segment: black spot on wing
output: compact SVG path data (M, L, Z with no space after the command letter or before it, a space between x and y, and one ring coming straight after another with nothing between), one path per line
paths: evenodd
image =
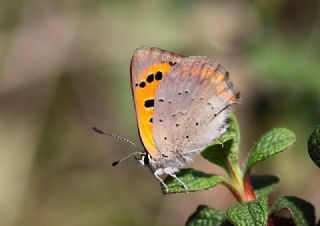
M150 83L154 81L154 74L150 74L150 76L149 74L146 80L149 84Z
M144 81L140 83L139 86L139 87L143 88L147 85L146 84Z
M149 99L145 101L144 104L145 107L148 108L154 107L154 99Z
M163 76L161 71L158 71L155 75L155 79L157 80L161 80Z

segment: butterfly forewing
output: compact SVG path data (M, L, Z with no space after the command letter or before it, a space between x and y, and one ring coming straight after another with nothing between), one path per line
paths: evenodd
M134 53L131 63L131 84L135 107L140 137L146 149L151 156L156 159L160 156L154 142L152 133L154 109L154 96L159 85L167 75L171 67L176 63L181 61L184 57L156 48L146 48L137 49Z

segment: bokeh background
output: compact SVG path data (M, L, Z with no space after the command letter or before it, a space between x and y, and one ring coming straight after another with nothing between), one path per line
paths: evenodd
M185 55L205 55L222 63L231 73L231 79L241 92L243 103L235 108L242 132L242 160L255 141L261 134L274 127L287 127L297 134L297 141L292 150L281 154L256 167L254 172L279 175L281 182L280 187L271 197L283 194L300 196L312 202L320 214L320 170L313 165L307 154L306 141L309 134L320 121L320 2L311 0L226 0L222 1L193 0L0 0L0 226L57 226L148 225L165 226L182 225L200 203L223 210L236 201L224 187L219 186L211 190L185 195L161 195L159 183L149 171L140 167L132 159L116 167L111 167L111 162L132 152L133 148L125 143L93 133L90 127L94 125L121 135L140 144L137 131L129 81L129 64L134 49L141 46L155 46ZM207 172L221 172L198 156L192 166Z

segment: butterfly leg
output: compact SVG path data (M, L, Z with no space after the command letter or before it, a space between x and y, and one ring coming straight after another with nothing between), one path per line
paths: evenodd
M154 172L154 176L158 179L165 189L165 193L168 193L168 187L164 182L160 176L161 175L164 173L163 170L164 169L158 169Z
M164 173L165 173L169 175L178 181L183 187L186 193L188 193L188 189L186 185L181 179L177 177L175 173L177 170L175 170L171 168L166 168L164 169Z
M185 162L189 163L193 161L193 160L190 156L186 155L183 156L183 157L185 161Z

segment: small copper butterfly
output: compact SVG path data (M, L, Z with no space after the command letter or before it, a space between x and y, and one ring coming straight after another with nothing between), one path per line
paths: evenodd
M218 138L228 127L226 120L231 106L239 102L240 95L229 79L229 73L217 62L202 56L192 56L186 57L156 48L143 47L135 50L131 62L131 85L139 133L145 149L139 160L142 165L147 165L164 187L168 190L160 175L170 175L181 183L186 192L188 187L175 175L179 170L191 162L194 155L198 153L214 140Z

